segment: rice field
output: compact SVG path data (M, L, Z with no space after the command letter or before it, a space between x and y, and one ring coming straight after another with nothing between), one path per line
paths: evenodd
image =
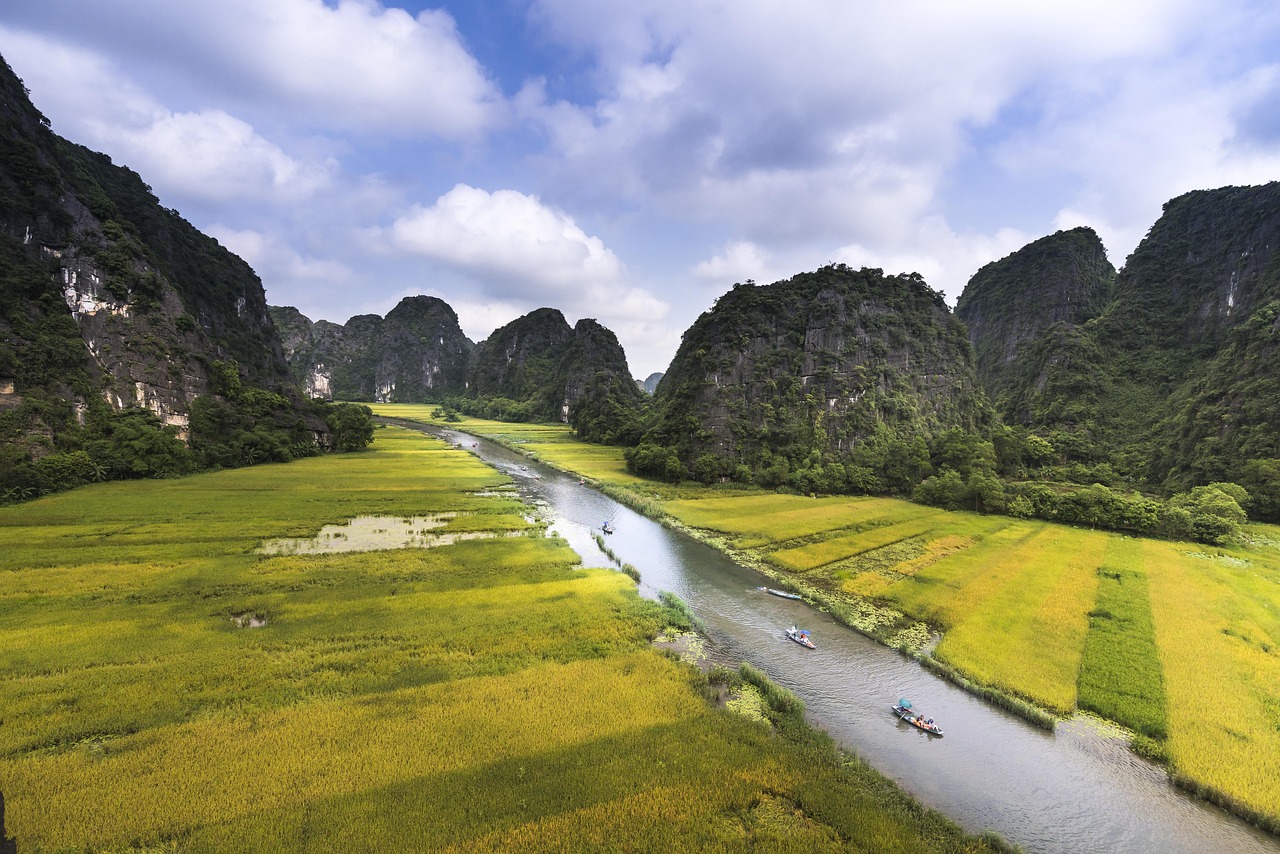
M650 641L669 621L662 606L640 599L623 573L582 568L568 546L525 521L518 503L495 489L507 480L469 455L412 431L380 429L369 451L171 480L103 484L0 509L0 778L7 831L22 851L422 851L635 849L983 851L987 846L915 804L885 778L840 756L818 733L789 736L708 702L701 673L654 650ZM436 530L496 535L432 547L268 555L260 547L276 538L304 538L378 513L392 522L445 520Z
M1260 560L1263 550L1205 552L1204 547L1151 541L1143 542L1142 556L1149 584L1156 637L1168 700L1169 751L1177 772L1196 784L1208 786L1272 820L1280 814L1280 614L1277 610L1277 587L1280 583L1274 546L1265 550L1268 562Z
M1155 636L1148 579L1142 563L1142 540L1114 537L1109 542L1103 565L1098 569L1099 581L1097 600L1089 614L1090 625L1080 670L1078 706L1120 723L1147 738L1162 740L1168 737L1167 706L1158 647Z
M918 647L927 636L902 629L910 619L923 620L942 633L933 655L966 677L1063 715L1086 708L1132 729L1148 754L1168 757L1174 778L1274 828L1280 827L1280 529L1250 526L1248 545L1227 549L1147 540L1032 521L936 510L892 499L803 496L640 483L629 488L656 501L661 512L740 553L870 633L898 646L908 636ZM538 456L572 461L574 452L555 449L573 444L566 430L509 425L516 443L536 444Z
M457 429L515 448L560 469L573 472L598 481L619 484L643 484L643 480L627 472L622 447L591 444L577 440L569 424L509 423L462 416L460 422L448 423L430 414L437 406L410 404L370 404L374 413L382 416L405 419Z
M681 521L729 540L827 604L852 594L926 622L943 632L933 655L968 678L1061 715L1087 708L1132 729L1146 753L1169 757L1174 778L1272 827L1280 826L1280 541L1273 527L1252 529L1256 545L1204 555L1193 545L1139 540L1105 532L961 512L928 514L928 508L881 499L873 512L868 498L807 499L796 496L718 496L665 502L664 509ZM901 623L877 613L871 633L897 645ZM1225 714L1222 698L1241 695L1240 715ZM793 508L806 501L813 511L811 520Z

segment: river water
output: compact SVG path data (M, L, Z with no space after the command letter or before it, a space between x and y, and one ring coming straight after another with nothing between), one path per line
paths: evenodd
M639 515L573 478L483 439L448 430L435 432L514 477L519 491L590 566L612 566L592 537L607 520L616 530L606 541L620 559L639 568L641 594L652 598L664 589L678 594L704 622L712 659L734 667L742 660L753 664L804 700L811 721L919 799L974 833L989 829L1030 852L1188 852L1280 852L1280 841L1236 818L1171 786L1162 769L1133 755L1123 738L1087 722L1070 721L1047 733L964 692L891 649L875 643L804 602L783 599L756 590L770 581L711 547ZM944 729L946 737L931 736L897 720L889 708L900 697L907 697ZM784 639L784 629L793 624L810 630L818 648L810 651Z

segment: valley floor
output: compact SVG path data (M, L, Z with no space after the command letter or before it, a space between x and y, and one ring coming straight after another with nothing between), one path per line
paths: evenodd
M915 803L876 772L838 753L827 738L779 718L771 726L710 704L701 673L654 650L650 642L670 617L660 606L637 597L632 579L611 570L584 570L568 546L528 521L503 476L467 454L415 432L386 427L368 451L168 480L108 483L0 509L0 781L7 831L23 854L43 851L798 850L983 851L990 846ZM356 537L411 537L413 547L351 552Z
M566 426L510 424L469 419L455 426L520 448L555 466L587 476L655 516L665 515L760 568L870 635L918 653L941 631L932 659L986 689L1059 715L1091 710L1132 730L1137 751L1167 761L1176 781L1275 831L1280 828L1280 527L1248 526L1246 544L1225 548L1132 537L1041 522L940 510L898 500L853 496L809 497L758 491L663 485L627 474L620 449L578 443ZM376 406L377 413L430 421L428 407Z

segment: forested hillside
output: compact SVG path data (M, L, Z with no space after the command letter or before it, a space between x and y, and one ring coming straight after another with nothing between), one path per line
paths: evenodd
M1098 263L1095 242L1075 230L1043 239L974 275L956 309L968 324L981 365L993 364L983 375L1007 425L1028 429L1046 440L1059 463L1114 473L1115 480L1166 492L1217 482L1235 481L1249 488L1254 515L1280 519L1280 216L1280 183L1256 187L1234 187L1188 193L1167 203L1162 214L1108 289L1106 267ZM1017 359L990 359L996 353Z
M425 402L464 391L467 360L474 345L462 332L455 311L442 300L425 295L404 298L383 318L376 315L358 315L342 325L322 320L314 323L292 307L269 307L280 334L294 379L311 396L350 401Z
M688 474L705 481L727 478L826 490L908 490L929 471L929 443L951 430L983 439L989 437L993 417L977 381L965 330L948 309L941 296L916 275L886 276L882 271L834 265L770 285L738 284L688 329L654 399L658 417L633 461L636 470L670 478Z
M162 207L139 175L53 133L10 68L0 59L0 500L24 498L94 480L175 474L210 465L237 465L310 453L334 444L334 427L324 409L298 399L268 312L262 284L248 265L187 223L176 211Z

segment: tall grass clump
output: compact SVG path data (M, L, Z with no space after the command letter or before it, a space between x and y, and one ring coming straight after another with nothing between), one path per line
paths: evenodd
M762 694L771 710L781 716L803 719L804 704L795 694L771 681L764 672L747 662L740 663L738 672L743 681L756 687Z
M659 601L670 626L683 631L704 631L705 628L701 621L687 604L675 593L668 591L659 591Z

